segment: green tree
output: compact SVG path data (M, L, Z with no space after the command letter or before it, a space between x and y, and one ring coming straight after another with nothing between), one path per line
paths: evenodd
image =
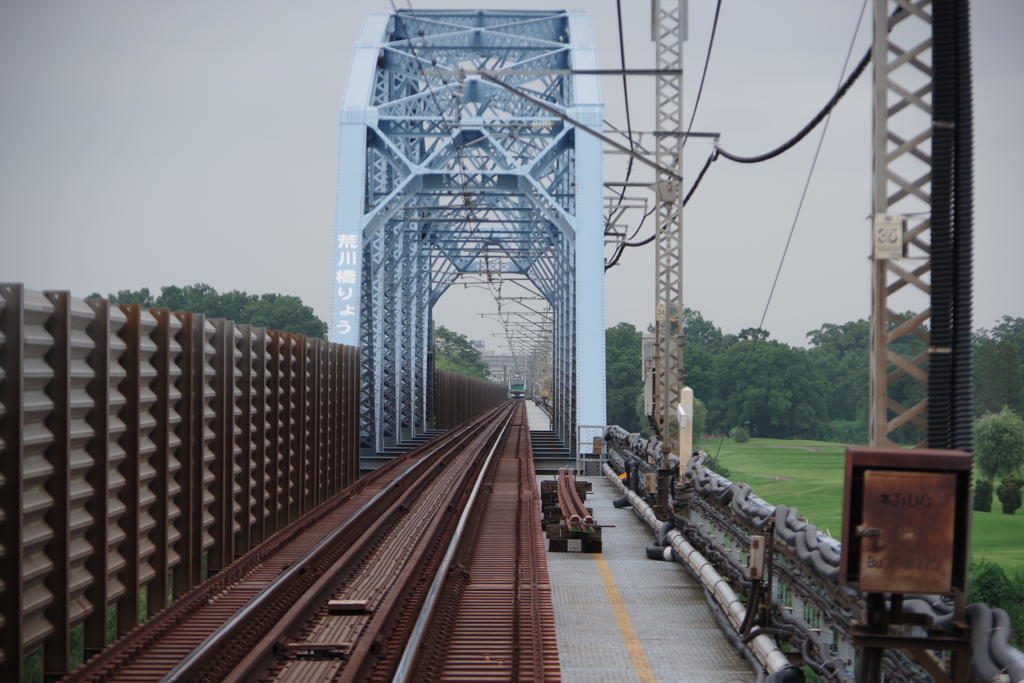
M987 479L981 479L976 481L974 486L973 511L991 512L993 499L993 483Z
M708 410L704 401L696 397L694 398L692 426L693 443L695 447L700 440L702 435L706 432L707 426Z
M316 316L311 307L302 304L300 298L268 293L260 296L257 301L250 303L242 310L240 317L244 323L259 327L326 339L328 330L327 324Z
M997 495L1002 505L1003 514L1014 515L1017 509L1021 508L1022 500L1022 496L1020 488L1011 484L1003 483L997 491Z
M137 291L125 290L120 290L116 295L112 294L108 297L111 304L140 304L145 308L151 308L156 307L152 295L147 287Z
M829 393L827 381L811 362L807 351L791 347L776 341L760 341L760 335L765 331L750 329L752 339L740 341L715 358L716 388L714 402L722 424L729 425L749 424L752 436L774 438L815 437L824 433L828 417L826 402Z
M990 339L998 343L1008 343L1016 349L1019 372L1022 382L1024 382L1024 318L1015 318L1008 316L1003 316L1000 323L990 330L982 329L975 334L975 341L980 342L986 339Z
M708 400L715 394L716 380L714 360L718 352L711 351L699 345L691 346L688 342L684 349L684 381L694 392L695 397L702 398L709 409ZM715 422L709 413L709 421L706 426L713 426Z
M247 323L245 312L248 307L259 302L260 297L235 290L220 294L212 287L202 283L182 287L172 286L161 288L161 295L157 300L158 305L177 311L189 311L203 314L211 318L223 318L242 323ZM281 329L276 326L269 329Z
M1024 573L1019 568L1008 576L1001 566L995 563L983 561L979 563L972 563L969 570L967 603L980 602L1006 611L1016 632L1016 637L1013 643L1016 648L1024 647Z
M713 353L717 353L728 346L728 340L719 327L717 327L709 320L704 319L700 312L689 308L684 308L684 336L688 350L695 347L699 347Z
M327 324L316 316L312 308L303 304L299 298L277 294L252 295L236 290L220 294L211 286L201 283L182 287L172 286L161 287L161 294L154 299L147 287L137 291L123 290L109 296L111 303L138 303L147 308L167 308L173 311L184 311L203 314L209 318L225 318L240 324L247 324L268 329L326 339L328 330Z
M1022 384L1016 349L1009 343L986 339L974 347L974 401L975 415L979 417L987 413L997 412L1005 405L1016 411L1024 413L1024 384Z
M435 368L483 379L489 379L489 369L478 350L473 347L472 343L466 336L450 330L443 325L436 327L434 335L434 360Z
M858 405L868 396L870 327L868 321L862 319L841 324L826 323L807 334L810 343L809 358L825 378L830 387L827 408L831 420L858 421Z
M606 394L607 416L609 424L615 424L630 432L640 432L641 424L636 413L637 397L643 392L643 383L641 358L642 348L642 334L631 324L623 322L606 330L605 346L606 350Z
M1024 421L1009 408L1004 407L999 413L992 413L977 419L974 426L974 442L975 446L974 461L981 474L992 482L995 477L1015 473L1024 463Z

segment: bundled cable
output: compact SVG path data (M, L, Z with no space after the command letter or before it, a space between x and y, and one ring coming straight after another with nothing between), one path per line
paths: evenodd
M756 163L768 160L780 155L794 146L810 133L817 125L821 123L849 90L864 71L871 60L871 50L869 49L855 69L840 88L825 106L805 127L789 140L778 147L764 154L747 157L733 154L718 146L717 153L726 158L739 163Z

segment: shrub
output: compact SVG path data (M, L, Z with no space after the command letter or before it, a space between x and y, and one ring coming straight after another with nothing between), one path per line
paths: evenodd
M827 439L839 443L850 444L867 444L869 440L868 428L868 424L863 421L833 420L828 425L826 433Z
M1020 489L1012 484L1003 484L996 492L999 499L1002 504L1002 509L1004 514L1012 515L1022 506L1022 494Z
M1018 648L1024 646L1024 574L1019 569L1008 576L1000 565L983 561L971 564L968 582L968 603L982 602L993 608L1002 609L1008 613L1016 634L1014 646Z
M991 482L986 479L981 479L975 483L973 505L973 510L977 511L992 512L993 492L993 487Z
M739 426L733 429L732 434L735 443L747 443L750 439L750 434L748 429L743 426Z
M1004 475L1001 479L1001 483L1004 485L1012 485L1019 489L1024 489L1024 477L1019 471L1013 473Z

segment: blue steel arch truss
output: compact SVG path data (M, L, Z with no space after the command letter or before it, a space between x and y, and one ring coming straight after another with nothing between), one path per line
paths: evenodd
M600 141L472 72L500 69L500 79L593 128L602 127L598 77L539 72L598 67L591 15L577 11L381 11L369 13L357 44L342 105L333 281L332 340L362 347L362 443L367 452L405 441L432 426L432 307L454 282L467 275L529 279L551 306L553 428L569 443L575 440L575 425L605 423L604 389L602 155Z

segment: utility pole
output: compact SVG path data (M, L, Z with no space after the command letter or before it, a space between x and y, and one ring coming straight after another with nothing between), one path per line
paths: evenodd
M661 468L668 469L668 451L679 453L680 431L677 412L683 387L683 262L682 188L679 182L659 170L656 176L656 274L654 411L653 416L666 449ZM682 174L683 110L682 102L683 68L682 52L683 42L686 38L687 0L652 0L652 39L656 44L656 162L661 168L673 170L679 178Z

